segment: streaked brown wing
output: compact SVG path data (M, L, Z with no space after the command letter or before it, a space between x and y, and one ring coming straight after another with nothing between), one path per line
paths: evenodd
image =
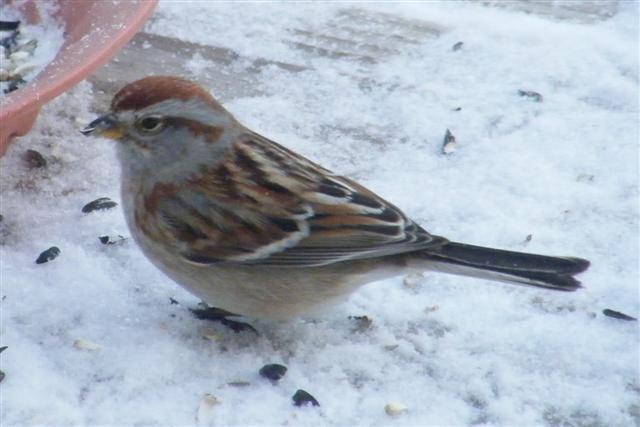
M297 267L321 266L348 260L369 258L414 251L443 244L445 239L432 236L408 218L397 208L358 184L344 177L340 177L279 145L253 133L248 133L229 149L225 159L217 165L205 171L204 176L190 180L188 187L176 188L155 200L153 213L165 240L174 242L174 249L190 262L198 264L235 263L270 266Z

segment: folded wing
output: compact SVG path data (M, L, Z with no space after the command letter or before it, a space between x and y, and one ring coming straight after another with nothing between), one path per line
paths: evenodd
M371 258L441 246L447 240L431 235L405 216L400 210L365 188L343 177L338 176L277 144L249 131L227 151L225 159L189 181L189 186L174 187L146 201L147 214L156 216L163 242L171 242L170 248L191 263L206 265L221 263L243 263L255 265L293 267L321 266L347 260Z

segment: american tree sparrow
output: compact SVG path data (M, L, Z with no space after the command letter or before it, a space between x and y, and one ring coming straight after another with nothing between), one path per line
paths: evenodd
M259 318L284 319L309 313L348 294L368 282L413 271L434 270L571 292L581 286L573 276L587 269L589 262L580 258L534 255L456 243L431 234L403 214L398 208L352 180L335 174L282 146L244 127L205 90L193 82L170 76L155 76L142 79L123 87L112 100L110 113L93 121L81 132L116 139L122 170L122 202L131 233L146 256L168 276L207 303L233 313Z

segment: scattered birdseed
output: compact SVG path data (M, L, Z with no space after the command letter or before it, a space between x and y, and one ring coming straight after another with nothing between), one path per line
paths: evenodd
M99 237L99 241L103 244L106 245L110 245L121 244L123 243L128 239L123 236L119 235L113 236L104 235Z
M414 291L418 290L423 282L424 278L424 273L413 273L406 275L403 279L403 286Z
M95 200L86 204L82 209L82 213L88 213L92 212L96 210L105 210L113 208L117 206L118 204L110 199L105 197L103 197Z
M464 43L461 41L460 41L456 43L452 46L452 51L457 51L461 49L463 47Z
M404 405L397 403L389 403L385 405L384 409L388 416L397 416L408 411L408 407Z
M37 41L32 39L24 43L24 38L20 32L20 21L0 21L0 32L5 33L0 36L0 44L3 48L2 53L0 73L0 87L4 94L14 91L26 84L23 75L34 70L36 65L28 61L33 54Z
M249 331L259 335L258 331L254 327L247 323L234 320L227 318L230 317L235 316L234 314L214 307L207 307L199 309L189 309L198 319L208 320L218 322L231 329L236 333L247 331Z
M10 30L9 34L6 34L0 35L0 45L3 49L8 50L14 48L17 44L16 40L18 36L18 31L16 30ZM2 51L4 52L6 56L6 52ZM18 23L19 25L19 20ZM7 73L8 75L8 70Z
M247 323L233 320L229 319L220 319L220 323L227 327L229 327L233 332L238 333L247 331L255 333L257 335L259 335L258 331L254 327Z
M541 102L543 101L543 97L540 93L533 91L523 90L519 90L518 93L520 96L525 97L531 98L534 102Z
M439 305L434 305L426 307L425 306L424 312L427 313L431 313L439 310L440 309Z
M614 310L608 309L604 309L602 312L605 316L614 318L627 321L634 321L638 320L636 318L620 312Z
M204 339L211 341L218 341L220 337L216 332L216 331L211 328L204 328L201 334Z
M63 28L53 16L54 9L44 2L36 2L41 21L36 25L24 24L21 13L17 9L3 3L2 10L2 16L4 20L0 20L0 96L14 91L24 86L40 72L47 64L53 60L64 41Z
M294 406L300 407L303 406L320 406L319 402L310 394L304 390L298 389L292 397L293 402Z
M12 92L18 89L23 86L27 83L22 77L18 76L11 81L10 81L8 86L7 89L4 89L4 93L7 93Z
M0 371L0 382L2 382L5 377L5 373L1 370ZM5 346L1 346L3 347L0 347L0 353L1 353L7 349L9 347Z
M0 21L0 31L16 31L20 25L20 21Z
M279 364L266 364L259 370L259 374L263 377L268 379L272 381L278 381L283 378L287 371L287 367Z
M365 315L363 316L349 316L349 320L353 320L357 323L352 330L352 332L357 333L362 333L366 331L371 328L373 322L374 321Z
M78 339L73 342L73 346L74 348L82 350L95 351L101 350L103 348L101 346L95 343L86 340Z
M32 65L28 61L30 54L34 54L30 44L33 40L25 42L23 37L20 33L20 21L0 21L0 46L2 46L2 55L0 55L0 87L3 93L8 93L17 89L25 83L20 73L25 71L25 65L28 67Z
M202 398L199 405L197 415L197 419L198 423L206 423L211 417L213 408L222 402L215 396L211 394L207 393Z
M445 135L443 142L442 149L442 153L446 155L452 154L456 149L456 139L450 131L451 130L447 129Z
M42 264L50 261L56 258L61 252L59 248L55 246L53 246L46 250L41 253L36 260L36 264Z
M246 381L233 381L225 384L226 386L235 387L246 387L251 386L251 383Z
M576 181L581 182L593 182L595 177L595 176L591 174L586 174L584 173L577 176Z
M42 168L46 166L47 162L43 155L39 152L35 150L31 149L27 149L23 155L23 159L26 163L29 169Z

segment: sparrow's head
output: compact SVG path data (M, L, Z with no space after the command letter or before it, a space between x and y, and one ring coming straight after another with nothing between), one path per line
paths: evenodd
M81 131L84 135L100 136L120 141L121 152L136 159L153 159L160 162L172 162L206 148L211 152L211 146L223 139L223 134L236 123L235 119L205 90L196 83L173 76L154 76L144 78L124 86L113 98L109 113L94 120Z

